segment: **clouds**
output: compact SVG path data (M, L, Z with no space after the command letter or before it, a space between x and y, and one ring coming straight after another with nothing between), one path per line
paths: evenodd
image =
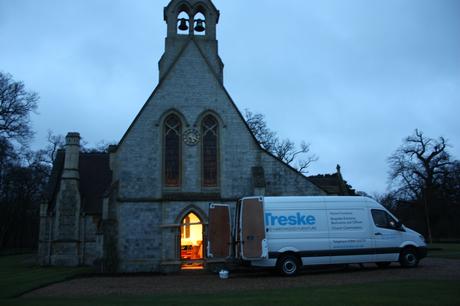
M337 163L341 163L345 177L357 188L368 192L383 191L386 185L386 158L401 144L401 139L418 127L434 138L443 134L454 146L451 151L458 157L460 152L460 124L457 119L460 95L460 2L453 0L432 1L426 0L355 0L303 1L299 0L233 1L214 0L221 13L218 34L220 54L225 64L224 83L240 109L248 108L265 114L270 126L283 137L311 142L313 151L321 157L312 167L310 173L333 172ZM169 1L110 1L30 0L0 1L0 69L10 73L41 95L39 115L33 118L37 133L36 146L42 146L48 128L62 134L72 130L80 131L89 142L119 140L158 82L157 62L164 50L165 27L162 9Z

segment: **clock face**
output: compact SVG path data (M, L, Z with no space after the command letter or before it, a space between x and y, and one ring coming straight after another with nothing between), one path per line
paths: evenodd
M200 134L198 130L193 128L185 131L183 135L183 139L186 144L192 146L198 144L198 143L200 139Z

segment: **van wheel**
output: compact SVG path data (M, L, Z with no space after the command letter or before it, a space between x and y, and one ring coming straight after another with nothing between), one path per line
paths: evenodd
M419 260L417 256L416 250L412 248L406 248L401 251L399 261L402 267L411 268L417 267Z
M377 267L380 268L386 268L390 266L391 262L376 262Z
M278 263L278 269L280 273L284 276L294 276L298 274L300 267L299 261L295 256L291 255L288 255L281 257Z

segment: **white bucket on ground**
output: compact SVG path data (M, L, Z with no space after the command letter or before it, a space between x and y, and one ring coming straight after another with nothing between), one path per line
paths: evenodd
M221 270L219 273L219 277L222 279L228 279L229 275L229 271L225 270Z

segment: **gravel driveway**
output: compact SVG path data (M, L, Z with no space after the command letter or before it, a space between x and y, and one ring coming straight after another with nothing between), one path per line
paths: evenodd
M281 277L268 271L240 271L232 272L229 279L225 280L219 279L218 275L203 271L185 271L177 274L169 275L102 277L95 277L81 278L59 283L28 293L23 297L73 297L112 295L131 295L189 293L208 293L244 290L257 290L350 284L368 283L392 280L415 280L419 279L428 280L460 280L460 260L431 258L422 259L420 266L414 269L403 269L397 264L392 264L388 269L378 269L373 265L365 265L363 269L357 265L352 265L347 268L306 269L299 276L291 278Z

